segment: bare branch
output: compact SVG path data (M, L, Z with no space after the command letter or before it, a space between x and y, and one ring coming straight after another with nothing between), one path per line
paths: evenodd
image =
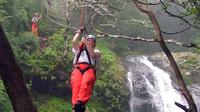
M191 43L184 43L176 41L172 39L168 39L170 40L164 40L166 44L167 43L171 43L184 47L191 47L200 48L197 44Z
M122 38L134 41L150 42L158 42L158 40L156 39L147 39L140 37L133 37L122 35L114 35L107 33L97 30L95 30L98 35L97 36L101 38L107 37L118 38ZM163 40L167 43L171 43L175 45L177 45L183 47L190 47L199 48L199 46L193 43L184 43L176 41L172 39L168 39L170 40Z
M74 27L64 24L54 21L53 19L49 17L49 13L47 8L46 7L42 9L45 17L51 22L55 24L60 27L68 28L76 30L79 28ZM69 19L70 22L70 19L73 19L69 17L68 19ZM43 4L44 6L44 1L42 2ZM45 11L44 12L44 10L45 10ZM55 18L56 18L56 17L55 16Z
M139 3L145 5L159 5L161 3L160 0L159 1L158 3L145 3L138 0L135 0Z
M200 27L194 25L184 18L184 16L179 16L175 14L174 14L167 10L169 9L165 8L164 7L164 11L169 15L173 17L177 18L181 20L187 24L197 29L200 29ZM161 1L161 5L164 5L162 6L167 7L164 2Z
M1 19L0 18L0 22L2 22L6 19L13 17L11 16L7 16L5 17Z
M114 9L118 11L118 12L112 14L115 16L119 15L127 5L128 4L128 0L126 0L121 9L115 7L111 5L107 2L104 3L104 5L108 5L107 6Z
M186 17L184 16L179 16L175 14L171 13L173 12L168 11L168 9L166 8L164 8L164 12L165 12L169 15L173 17L177 18L183 21L187 24L197 29L200 29L200 27L197 26L191 23L183 17ZM145 3L138 0L135 0L137 3L145 5L160 5L166 7L167 7L163 1L159 0L159 3ZM170 2L175 4L181 7L185 8L185 6L179 3L178 3L174 0L170 1ZM177 31L179 32L177 33L181 32L180 33L186 30L186 29L182 31ZM175 33L168 33L171 34L177 34Z
M180 1L182 0L171 0L167 2L169 2L175 4L175 5L180 7L184 9L186 8L186 5L183 4L184 0Z
M35 71L37 68L37 67L31 64L25 63L19 63L19 65L24 66L26 66L34 69Z
M119 9L109 4L107 4L109 7L118 11L122 11L122 9Z
M173 32L166 32L161 30L161 32L168 35L172 35L181 33L186 31L190 29L192 26L188 26L188 27L179 31Z
M187 107L177 102L175 102L175 105L182 109L186 112L189 112L187 108L185 108Z
M65 24L59 23L50 18L48 15L45 15L46 18L53 23L61 27L66 27L72 29L78 29L78 28L70 26L66 26Z

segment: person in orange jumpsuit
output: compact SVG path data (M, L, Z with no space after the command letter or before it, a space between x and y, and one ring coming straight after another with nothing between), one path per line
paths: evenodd
M40 14L40 17L38 13L35 13L32 19L32 21L31 32L36 36L38 36L38 24L39 18L40 20L42 16Z
M101 55L99 50L95 49L96 44L96 40L94 35L87 35L87 36L82 38L81 42L78 41L80 36L83 32L83 28L79 28L81 29L77 31L73 39L73 48L72 50L75 55L73 64L74 64L73 70L72 70L70 83L72 90L72 103L74 112L85 112L85 106L88 101L90 98L94 84L96 80L95 72L96 72L95 68L96 62L100 59Z

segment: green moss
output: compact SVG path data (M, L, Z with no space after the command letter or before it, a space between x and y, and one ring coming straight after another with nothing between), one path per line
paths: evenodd
M184 63L179 63L179 67L183 78L185 82L187 85L191 85L193 83L199 83L199 75L198 77L199 71L199 61L198 54L192 54L194 55L189 55L185 57L181 57L180 60L182 61L179 61Z
M7 94L4 86L2 81L0 79L0 112L13 112L11 104L9 98Z
M187 85L191 85L193 81L192 77L187 75L183 75L185 74L181 75L183 76L183 79L186 84Z
M87 105L86 109L90 112L106 112L106 111L102 104L100 103L102 102L96 102L98 101L91 100Z
M37 107L39 112L64 112L68 111L67 112L71 111L71 104L66 101L65 99L51 95L43 94L44 95L40 94L40 95L38 94L36 95L35 96L35 103Z
M44 94L44 95L35 94L35 104L37 105L38 109L39 112L72 112L72 106L70 102L70 99L58 97L57 96ZM92 101L88 103L86 109L88 110L86 111L93 112L106 112L104 108L103 108L101 104L95 101Z
M197 61L196 57L190 57L189 59L188 57L184 63L189 66L190 65L195 64Z

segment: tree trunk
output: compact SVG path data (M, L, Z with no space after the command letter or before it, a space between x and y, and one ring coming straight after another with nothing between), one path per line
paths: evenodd
M11 102L14 112L37 112L37 108L35 106L32 102L32 99L27 89L24 81L23 74L21 70L17 64L15 58L14 54L9 43L1 26L0 27L0 74L7 92Z
M149 17L151 21L154 26L155 32L156 30L156 35L155 39L157 39L162 49L166 55L170 62L173 69L175 73L178 84L179 87L181 92L182 92L182 94L186 99L189 105L189 107L187 110L186 106L184 106L181 104L177 102L175 102L176 105L181 108L186 112L197 112L197 109L195 103L186 86L183 79L178 67L170 51L166 45L164 41L163 36L162 36L159 24L154 14L149 10L140 5L136 0L132 0L140 11L141 11L147 14Z

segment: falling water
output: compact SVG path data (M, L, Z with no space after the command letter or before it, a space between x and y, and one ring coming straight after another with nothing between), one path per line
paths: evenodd
M128 70L129 68L129 70L127 74L127 77L129 84L128 84L130 91L130 112L184 112L184 111L175 105L175 101L180 103L182 104L186 104L185 100L184 99L176 89L172 86L172 82L168 73L161 69L153 65L147 58L148 57L137 57L133 58L128 58L129 64Z

